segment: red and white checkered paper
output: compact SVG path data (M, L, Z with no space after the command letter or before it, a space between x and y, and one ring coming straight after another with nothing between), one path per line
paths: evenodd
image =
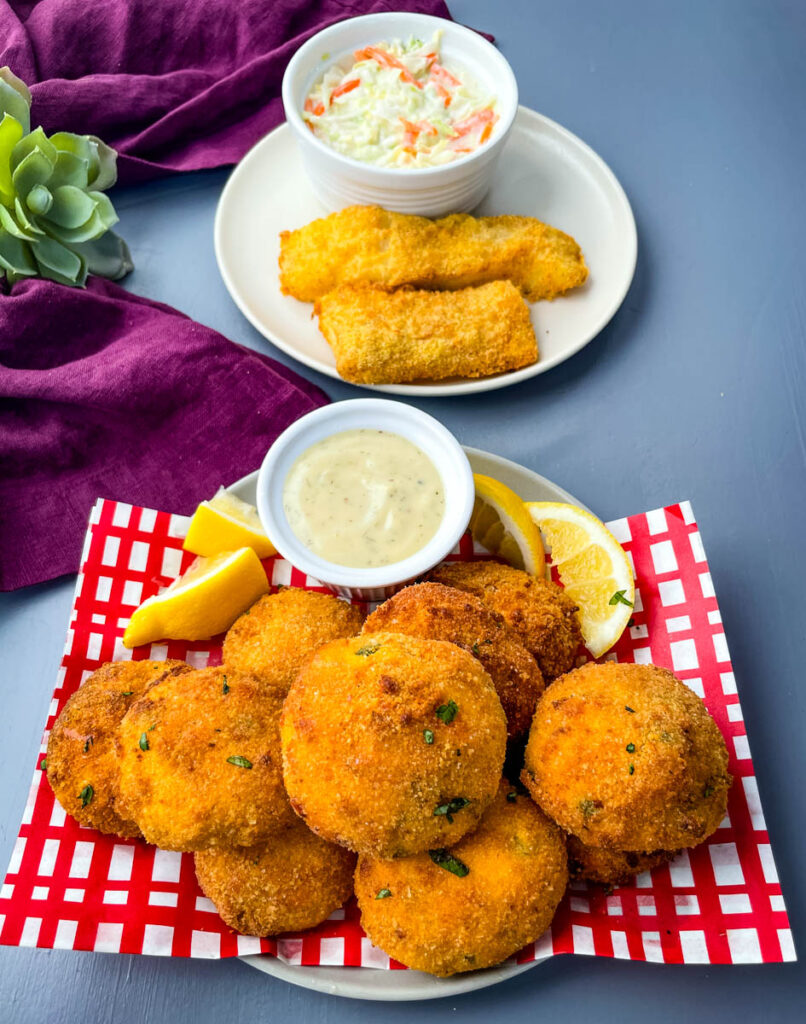
M608 524L634 562L637 583L634 623L607 658L668 666L703 698L727 740L733 778L727 817L708 842L611 893L579 883L570 888L548 933L517 955L518 962L569 952L669 963L749 963L794 960L795 952L760 801L728 648L700 534L688 501ZM264 952L292 964L403 968L371 944L362 931L354 901L315 929L274 939L240 936L225 926L196 884L192 855L158 850L142 841L117 839L77 825L56 802L43 772L37 768L0 899L0 942L9 945L212 958ZM127 658L179 658L198 666L220 661L220 644L175 642L127 651L120 640L134 608L183 571L193 558L181 549L187 518L101 499L92 511L63 659L47 725L48 730L68 697L104 661ZM271 583L316 588L315 582L278 557L264 562ZM466 535L454 557L474 558L473 543Z

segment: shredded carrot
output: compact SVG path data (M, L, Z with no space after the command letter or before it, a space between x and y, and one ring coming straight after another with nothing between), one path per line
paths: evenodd
M400 78L404 81L414 85L418 88L422 88L422 84L418 82L405 65L392 55L376 47L369 46L361 50L355 51L354 56L357 61L369 59L375 59L382 67L395 68L401 71Z
M449 72L440 63L434 63L430 70L430 77L444 86L450 86L455 88L461 85L461 82Z
M342 83L331 91L330 98L330 104L336 98L350 92L356 88L361 84L360 79L353 79Z
M400 119L407 132L423 133L431 135L438 135L438 130L434 125L427 121L411 122L401 117Z
M459 138L485 126L491 127L498 120L497 116L491 108L487 108L471 115L462 121L453 125L454 139Z
M325 109L324 105L320 102L316 103L310 97L306 99L304 107L305 112L315 114L313 115L319 116L324 113Z
M486 142L490 136L492 131L492 125L489 121L484 127L481 133L479 140L480 144Z

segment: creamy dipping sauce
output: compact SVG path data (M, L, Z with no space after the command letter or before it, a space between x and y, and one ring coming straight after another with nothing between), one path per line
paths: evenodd
M440 474L428 456L413 443L395 433L369 429L341 431L312 445L297 458L285 479L282 502L288 523L300 541L313 553L333 564L358 568L380 567L404 560L423 548L437 531L446 509Z
M312 88L304 104L304 119L315 136L346 156L382 167L433 167L448 163L477 149L489 139L498 118L496 99L462 69L451 62L443 62L440 53L440 31L428 43L416 39L387 41L355 51L350 61L334 64Z

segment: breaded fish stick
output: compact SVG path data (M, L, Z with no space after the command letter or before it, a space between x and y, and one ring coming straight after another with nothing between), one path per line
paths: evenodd
M298 230L281 233L280 276L282 291L304 301L313 301L343 284L371 283L390 289L406 285L431 289L456 289L505 278L515 284L529 301L551 299L585 282L588 272L580 248L572 237L535 219L511 215L476 218L466 214L454 214L438 220L390 212L374 206L353 206L315 221Z
M395 383L423 379L437 380L452 377L481 377L526 366L537 360L538 350L529 310L517 289L507 281L497 281L477 287L447 292L404 290L392 292L366 285L344 286L322 297L315 305L320 329L334 352L339 375L355 383Z

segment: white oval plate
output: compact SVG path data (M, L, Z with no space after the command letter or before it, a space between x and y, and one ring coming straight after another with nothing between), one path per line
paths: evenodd
M544 961L538 960L523 964L508 962L486 970L461 974L448 978L437 978L415 970L397 971L358 967L310 966L291 965L269 955L253 955L240 958L247 964L272 976L305 988L347 998L383 1001L414 1001L452 996L487 987L509 979ZM474 472L493 476L510 487L524 499L530 501L560 501L586 508L577 499L544 477L513 462L483 451L464 446ZM228 489L239 498L252 504L256 501L257 471L232 484Z
M591 275L584 286L555 301L533 304L532 315L540 352L539 362L520 370L476 380L462 379L432 383L364 386L382 392L425 397L474 393L505 387L542 373L572 356L597 335L617 311L633 279L637 250L636 228L629 201L614 174L592 149L557 123L525 107L520 107L509 139L500 159L491 190L476 213L532 215L575 236L583 251ZM279 231L298 228L328 212L311 193L290 128L284 123L255 145L236 167L223 190L217 210L214 233L216 258L223 280L237 306L257 330L287 354L318 371L339 380L333 354L318 329L311 305L281 294L278 275Z

